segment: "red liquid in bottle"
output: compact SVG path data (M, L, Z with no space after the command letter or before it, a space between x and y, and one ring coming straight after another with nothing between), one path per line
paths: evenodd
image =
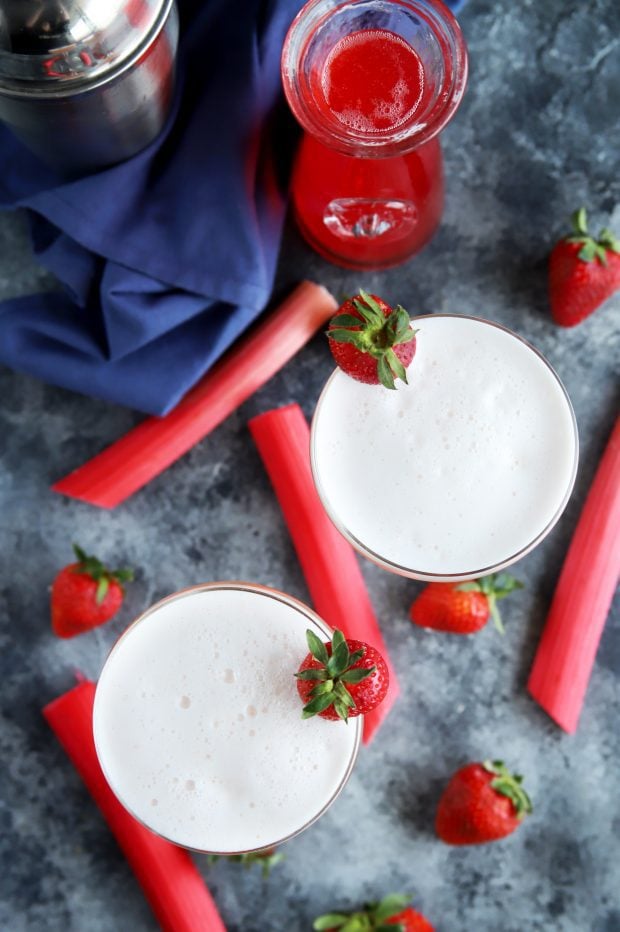
M307 133L302 140L293 175L293 202L300 229L315 249L327 258L352 267L384 267L401 262L422 247L437 228L443 208L442 159L437 138L407 154L387 157L368 157L370 148L361 141L359 156L338 153ZM415 125L416 115L426 110L429 94L420 57L401 37L387 30L371 29L354 32L340 40L330 52L320 73L312 74L313 101L324 123L336 133L388 141L409 124Z

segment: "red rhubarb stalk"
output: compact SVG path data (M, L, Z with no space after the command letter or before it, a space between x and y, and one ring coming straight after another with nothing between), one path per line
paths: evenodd
M572 733L576 730L600 638L620 574L620 418L616 423L592 483L567 552L528 682L528 691L565 731Z
M217 426L285 364L334 313L337 303L324 287L304 280L278 308L244 337L191 389L171 412L163 417L148 418L86 463L53 485L51 490L106 508L113 508L140 489L179 458Z
M313 481L310 463L310 434L307 422L299 406L293 404L258 415L249 422L249 427L275 491L300 561L314 607L319 615L333 628L341 630L346 636L375 646L385 659L389 669L390 687L387 696L377 708L364 716L364 742L368 743L392 706L400 691L354 550L333 525L320 500Z
M84 679L77 686L44 707L43 713L103 814L136 876L159 923L166 932L227 932L214 902L189 853L152 833L127 812L109 788L99 764L93 739L92 718L95 684ZM118 916L118 927L123 927L122 918Z

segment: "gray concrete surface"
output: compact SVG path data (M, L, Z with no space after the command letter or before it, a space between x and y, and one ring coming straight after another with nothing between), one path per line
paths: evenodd
M324 283L338 296L361 285L417 312L450 311L480 314L510 326L535 343L556 367L574 403L581 437L581 462L575 492L561 522L543 544L514 569L528 586L505 606L506 635L502 640L491 627L467 640L414 630L406 613L419 584L386 574L366 562L362 567L403 687L403 696L370 748L363 752L347 789L321 821L286 846L286 859L266 883L256 871L197 858L230 932L299 932L310 929L314 915L394 891L409 891L440 932L612 932L620 931L620 736L620 604L616 598L604 635L577 735L562 734L525 693L526 678L568 541L618 408L620 294L579 328L560 331L549 319L546 297L546 256L575 206L588 205L596 228L606 222L620 234L620 9L615 2L472 0L460 15L471 55L471 79L463 107L443 137L448 182L446 211L440 232L424 252L398 270L361 275L333 267L311 253L289 223L285 236L275 295L305 276ZM248 578L309 598L278 507L246 427L249 417L276 405L298 400L309 416L331 364L324 338L319 336L208 438L123 506L108 513L52 494L48 485L129 429L140 416L3 369L0 373L0 540L0 928L11 932L146 932L156 925L133 877L100 815L41 717L41 706L72 685L75 667L96 678L110 645L132 617L158 597L191 583L218 578ZM463 850L447 848L432 835L434 808L447 777L461 762L498 756L524 773L536 810L515 835L501 843ZM65 643L54 638L49 628L48 587L57 569L69 560L72 541L139 569L121 614L104 628ZM23 217L0 216L0 298L43 289L47 279L30 261Z

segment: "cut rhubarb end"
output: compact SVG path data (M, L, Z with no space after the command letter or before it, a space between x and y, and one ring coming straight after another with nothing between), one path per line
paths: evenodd
M527 685L529 692L559 726L569 733L576 731L598 646L620 574L620 418L615 425L587 496L567 552Z
M86 463L52 485L52 491L104 508L116 507L166 469L216 427L292 358L332 316L338 305L336 300L324 287L304 280L280 306L239 340L217 364L192 388L169 414L161 418L153 417L147 419Z
M354 550L331 522L320 500L313 481L310 463L310 431L303 413L296 403L258 415L249 422L249 427L274 489L301 565L315 610L332 628L342 630L346 637L360 640L376 647L385 659L389 669L390 685L387 696L376 709L364 716L364 743L368 743L390 710L399 693L399 688Z

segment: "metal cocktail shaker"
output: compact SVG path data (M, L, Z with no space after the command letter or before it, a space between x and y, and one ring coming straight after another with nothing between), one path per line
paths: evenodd
M174 0L0 0L0 117L25 144L43 160L68 175L91 171L124 160L149 144L163 126L172 102L178 32L178 15Z

